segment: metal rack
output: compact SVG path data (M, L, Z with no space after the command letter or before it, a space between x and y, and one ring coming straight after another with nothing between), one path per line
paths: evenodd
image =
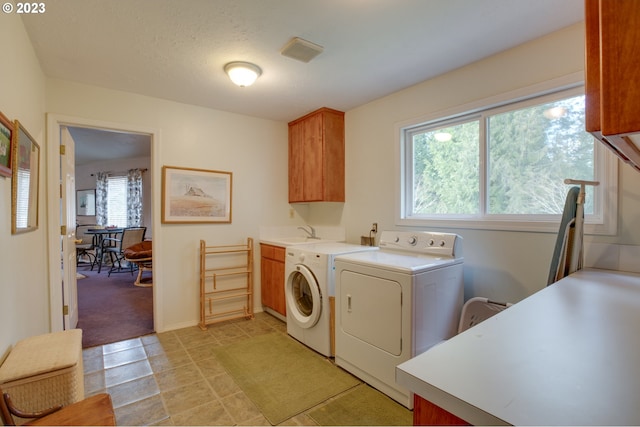
M207 330L207 325L226 320L240 318L253 319L253 238L247 238L247 244L212 246L207 246L205 240L200 240L200 318L199 327L203 330Z

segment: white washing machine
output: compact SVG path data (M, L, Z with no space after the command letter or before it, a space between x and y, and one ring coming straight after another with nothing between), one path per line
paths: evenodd
M395 366L425 351L434 345L455 335L461 312L464 294L463 277L462 238L454 234L425 232L405 232L385 231L381 234L379 251L341 255L335 259L336 297L335 363L408 408L413 409L413 394L395 382Z
M287 331L289 335L318 352L328 357L333 357L334 318L331 301L335 295L334 265L335 255L342 254L369 251L374 251L379 248L342 243L316 243L287 247L285 262L285 293L287 320Z

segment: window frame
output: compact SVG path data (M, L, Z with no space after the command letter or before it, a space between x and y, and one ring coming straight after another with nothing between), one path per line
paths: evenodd
M397 124L395 130L397 150L396 197L396 225L445 228L482 229L513 231L546 232L556 232L562 215L500 215L487 213L487 192L488 156L484 122L489 111L493 115L510 110L517 104L517 108L526 108L527 104L532 106L540 103L542 98L557 97L563 98L584 94L583 73L574 74L501 94L471 103L465 104ZM480 123L479 169L480 189L480 215L431 215L411 216L410 213L413 177L413 161L409 132L432 125L439 128L448 122L460 120L467 121L474 117L479 117ZM584 234L615 235L617 231L617 203L618 159L605 146L597 141L594 136L594 179L601 184L594 188L594 214L585 215Z

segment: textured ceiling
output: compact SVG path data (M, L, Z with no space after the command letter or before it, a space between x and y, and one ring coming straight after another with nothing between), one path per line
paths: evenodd
M22 17L44 72L47 76L273 120L289 121L323 106L345 111L456 68L583 20L583 0L131 0L47 0L45 14ZM252 87L235 87L223 72L223 65L231 61L249 61L260 65L264 73ZM301 37L324 47L324 52L307 64L281 55L280 50L292 37Z

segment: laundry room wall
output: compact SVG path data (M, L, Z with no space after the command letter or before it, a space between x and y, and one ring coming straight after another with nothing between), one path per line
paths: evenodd
M3 40L3 62L0 83L0 110L11 120L18 119L40 146L39 226L36 231L11 235L11 190L12 178L0 176L0 363L17 340L49 331L49 307L46 248L47 244L47 223L44 215L47 199L44 184L47 170L45 158L47 151L45 136L45 78L18 14L3 14L0 18L0 40Z
M154 158L150 172L152 184L154 227L154 256L163 263L154 270L155 292L160 294L156 315L160 331L195 325L199 318L199 273L198 254L200 238L211 244L233 244L243 242L250 236L258 243L260 225L285 224L289 215L287 184L287 124L127 93L53 79L47 82L47 111L63 115L155 129L159 132L160 141L155 141L151 153ZM232 198L232 222L228 224L160 224L161 169L163 165L231 172L233 181ZM254 259L256 283L254 306L260 310L259 265L258 250Z
M349 111L346 115L346 200L343 215L349 241L359 242L360 235L367 233L372 222L378 222L379 229L409 229L397 225L395 219L399 187L399 166L396 124L528 86L575 73L584 73L584 25L580 23L422 83ZM484 296L495 299L516 302L545 287L556 237L556 233L544 233L459 229L453 225L444 231L459 233L464 239L465 275L465 297ZM638 183L639 175L626 166L621 166L619 188L620 200L619 225L625 232L615 236L587 236L587 245L592 241L636 245L640 242L640 231L637 227L640 195Z

